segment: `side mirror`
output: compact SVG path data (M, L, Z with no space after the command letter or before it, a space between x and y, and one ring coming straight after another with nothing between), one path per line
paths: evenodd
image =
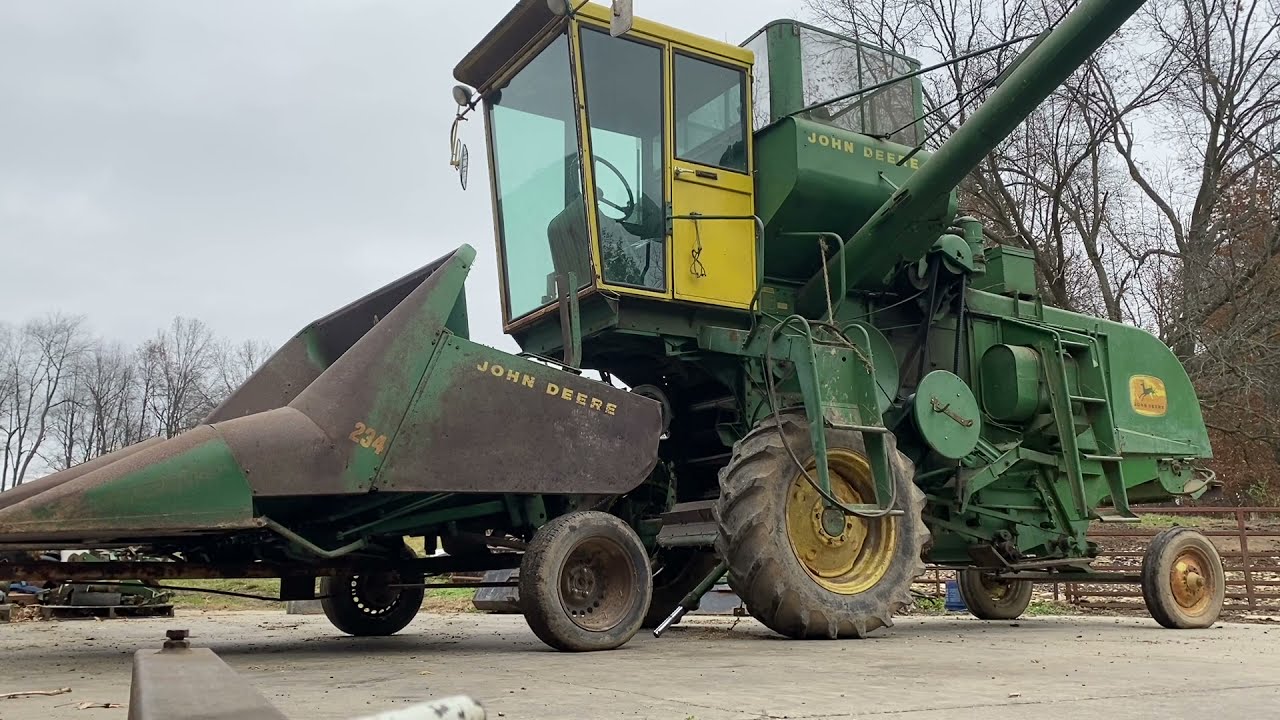
M547 0L547 5L550 12L557 16L565 16L571 14L572 8L570 4L571 0Z
M463 111L456 117L451 128L450 137L450 165L458 172L462 189L466 191L469 173L469 152L466 145L458 138L460 123L466 119Z
M469 152L467 146L459 140L455 142L454 153L454 164L459 174L459 178L462 190L467 190L469 174Z
M634 20L633 11L633 0L612 0L612 15L610 31L612 37L618 37L628 32L632 29Z

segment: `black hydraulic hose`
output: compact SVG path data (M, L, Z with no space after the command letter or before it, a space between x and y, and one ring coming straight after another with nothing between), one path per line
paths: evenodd
M929 354L929 341L932 327L937 310L937 295L940 271L940 259L934 258L931 262L929 273L929 294L928 311L923 324L921 341L918 348L919 358L917 376L916 380L917 384L923 379Z
M966 340L967 329L966 325L967 295L968 276L964 275L961 279L958 303L955 346L953 362L953 371L957 376L964 377L961 373L961 360L963 356Z

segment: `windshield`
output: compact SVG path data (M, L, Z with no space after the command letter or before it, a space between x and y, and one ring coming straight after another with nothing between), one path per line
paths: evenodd
M904 58L879 50L862 46L842 37L803 27L799 29L804 79L804 102L806 106L863 88L870 87L912 71L914 67ZM809 113L811 118L867 135L887 135L893 141L908 145L916 145L916 116L912 81L900 81L880 89L822 107Z
M753 103L757 111L754 122L757 131L780 115L884 82L916 70L918 66L914 61L896 54L858 43L851 39L797 23L792 34L790 23L786 23L788 42L770 42L769 33L762 31L745 45L756 53L755 81L753 85ZM807 112L807 118L862 134L887 137L895 142L912 146L918 143L918 80L909 79ZM798 60L801 90L799 106L775 108L779 113L771 113L771 84L776 81L789 86Z
M563 34L544 49L503 88L488 101L499 233L502 245L507 302L512 320L553 301L556 297L556 275L573 273L579 288L590 283L592 277L585 209L581 194L581 169L567 38Z
M580 36L593 173L597 200L595 209L600 238L603 278L606 283L658 291L665 289L665 219L663 85L663 48L626 38L611 38L608 33L584 27Z

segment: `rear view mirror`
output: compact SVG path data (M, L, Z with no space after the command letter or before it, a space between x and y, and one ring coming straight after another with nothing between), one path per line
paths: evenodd
M458 172L462 189L466 191L469 173L469 152L466 145L458 138L459 123L466 119L461 112L454 120L450 134L450 165Z
M612 15L610 32L613 37L621 36L632 29L634 20L633 13L633 4L632 0L612 0Z
M467 187L469 175L469 152L467 146L459 140L455 145L454 153L455 161L455 166L459 174L459 179L461 184L461 188L465 191Z

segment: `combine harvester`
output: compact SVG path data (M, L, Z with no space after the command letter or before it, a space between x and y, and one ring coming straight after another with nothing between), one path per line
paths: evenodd
M50 578L281 577L283 599L311 599L319 577L325 612L337 628L355 635L394 634L417 613L427 575L518 567L521 608L540 639L565 651L617 648L642 627L674 623L723 574L756 619L790 638L860 637L891 622L927 563L958 569L967 606L980 618L1015 618L1026 609L1036 581L1141 582L1151 615L1168 628L1206 627L1216 621L1225 592L1221 558L1206 537L1181 527L1155 537L1139 575L1091 572L1091 521L1136 522L1130 502L1200 496L1213 479L1199 464L1211 451L1193 387L1170 349L1141 329L1047 307L1037 293L1032 256L991 242L978 220L956 216L960 181L1142 5L1141 0L1086 0L1034 42L972 117L936 153L925 152L919 63L791 21L774 22L740 48L632 17L624 2L610 8L562 0L522 0L457 67L459 119L478 109L485 115L506 330L525 351L518 358L468 341L463 283L475 255L468 246L306 327L198 428L170 440L153 440L0 495L0 549L141 546L171 562L17 565L17 573ZM448 554L416 559L402 537L419 535ZM466 155L454 126L454 160L465 181Z

